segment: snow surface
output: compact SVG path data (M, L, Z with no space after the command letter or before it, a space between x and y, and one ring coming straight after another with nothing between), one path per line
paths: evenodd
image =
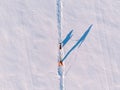
M59 77L57 72L58 50L58 36L57 25L56 4L56 0L0 0L0 90L59 90ZM65 90L120 90L120 34L119 36L120 30L120 0L63 0L63 8L62 15L63 13L62 24L62 38L65 38L69 31L73 29L74 30L72 39L67 44L64 49L65 53L75 44L77 39L86 31L89 25L93 24L92 29L86 39L83 43L80 48L76 48L65 60L65 71L64 84Z

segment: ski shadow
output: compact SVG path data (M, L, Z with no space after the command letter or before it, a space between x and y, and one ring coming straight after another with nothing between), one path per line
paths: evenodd
M93 25L90 25L88 29L86 31L80 38L76 43L67 53L62 60L63 61L67 58L70 53L78 46L78 49L84 41L86 37L90 31Z

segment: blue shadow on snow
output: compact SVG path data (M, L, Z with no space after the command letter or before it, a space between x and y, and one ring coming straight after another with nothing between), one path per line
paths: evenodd
M71 52L78 46L78 48L79 48L85 39L91 29L93 25L90 25L88 29L86 31L82 36L81 38L80 36L80 38L77 42L67 53L62 60L63 62ZM72 31L71 32L72 34ZM69 34L68 33L68 35L69 35ZM70 35L71 35L71 34L70 33Z

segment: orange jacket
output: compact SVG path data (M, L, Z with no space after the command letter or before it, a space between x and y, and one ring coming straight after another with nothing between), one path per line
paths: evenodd
M63 62L61 61L59 61L58 64L58 66L63 66Z

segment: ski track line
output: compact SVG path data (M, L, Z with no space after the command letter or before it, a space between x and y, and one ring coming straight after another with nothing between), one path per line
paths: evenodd
M8 83L7 80L5 79L6 81L4 82L5 83L5 85L3 85L3 88L1 90L8 90L8 89L13 90L14 88L16 88L17 85L20 85L19 87L21 88L24 88L24 87L20 87L20 86L23 86L21 85L22 81L24 81L24 83L23 84L26 84L24 85L25 86L25 89L29 90L27 86L28 86L28 79L25 79L29 77L26 77L25 73L23 76L22 72L19 73L22 74L22 76L21 77L13 77L13 78L10 78L11 81L10 82L8 77ZM23 65L21 65L22 68L19 68L23 70L23 68L25 68L24 72L26 73L27 70L31 70L27 67L27 65L25 64L27 62L26 57L30 57L28 55L24 55L25 56L25 61L23 59L20 64L23 64ZM24 19L23 19L23 14L21 14L21 11L22 11L22 13L25 13L22 11L22 9L19 11L19 10L16 11L19 14L21 15L17 17L20 17L20 25L22 25L22 30L26 30L24 29ZM23 46L24 49L28 49L26 48L27 46L26 46L26 41L22 39L22 35L23 37L27 37L25 36L25 33L19 33L21 37L20 39L22 43L21 45ZM16 1L15 4L17 4L19 7L16 8L21 8L23 5L24 4L24 1ZM8 3L9 2L3 1L6 6L6 3ZM25 52L22 50L22 53L25 53L26 54L26 52ZM21 58L18 58L18 59L21 59ZM18 74L15 74L19 76ZM17 80L20 80L17 82ZM20 65L18 64L19 67ZM7 85L9 85L9 87ZM29 73L27 72L27 73ZM23 78L25 78L23 79ZM13 87L11 88L11 87ZM13 3L14 4L14 3ZM27 53L28 53L28 52ZM23 66L23 67L22 66ZM21 80L22 79L22 80ZM10 88L9 88L10 87ZM4 88L4 89L3 89ZM31 89L30 89L31 90Z
M110 49L108 45L109 45L107 35L106 29L104 32L100 32L99 30L99 38L101 34L102 36L102 38L100 38L102 49L102 51L104 47L105 48L108 50L105 50L103 54L104 60L106 60L107 57L107 60L110 60L105 62L105 61L103 61L105 66L105 68L109 69L107 68L108 66L106 65L110 65L110 70L111 68L112 72L108 72L108 69L107 71L105 70L104 69L106 77L106 78L108 85L108 90L110 90L114 87L112 87L113 83L112 84L113 79L112 75L113 77L113 71L112 67L111 58L110 59L111 55L109 49L110 51ZM99 5L99 12L101 16L102 20L103 25L102 23L104 30L106 28L105 23L106 25L105 20L105 10L100 9L100 5L101 7L100 2L102 2L102 5L105 1L100 0L99 3L98 7ZM110 77L108 77L109 74ZM111 82L112 85L110 85ZM106 58L105 59L105 57L106 57Z
M27 46L28 48L27 43L27 39L26 41L27 38L25 34L26 33L22 33L22 35L25 39L23 41L24 44L23 44L26 52L23 52L27 54L25 54L26 58L24 63L23 61L23 65L26 70L25 71L26 73L24 74L29 73L26 71L29 71L30 75L31 75L30 67L28 62L29 62L28 50ZM23 29L25 32L24 26L25 28L24 21L24 12L22 12L21 17L22 30ZM29 78L24 75L26 84L27 85L26 87L28 90L28 79L26 78ZM22 5L19 6L25 6L26 8L25 3L26 2L20 2L22 1L18 2ZM26 62L27 65L25 65ZM31 79L30 81L32 81Z
M62 40L61 39L61 30L62 26L61 21L61 12L62 14L61 9L61 0L56 0L57 2L57 21L58 33L59 37L58 40L60 44Z
M100 37L101 46L102 48L101 48L103 52L104 46L103 46L103 43L105 43L105 38L104 37L105 37L104 34L102 31L99 31L99 37ZM110 79L108 78L108 72L106 70L103 71L105 72L106 82L107 82L107 87L106 88L107 88L107 90L110 90L110 85L108 80ZM101 7L100 7L101 6L100 3L102 2L99 0L98 6L99 6L99 14L101 15L100 17L103 19L102 13L104 12L100 9ZM106 56L104 55L105 53L103 53L103 58L104 58L103 63L104 63L104 67L106 69L107 67L106 64L104 60L106 60L106 58L105 58ZM104 21L102 23L104 23ZM101 36L101 35L103 35ZM102 38L101 38L102 37ZM103 38L104 38L104 39ZM104 41L103 41L104 40Z
M95 78L98 83L97 87L99 87L99 90L104 90L104 88L102 82L101 82L100 74L99 73L100 71L103 71L97 67L93 67L98 70L97 71L95 75ZM97 4L95 0L92 0L91 2L94 2L91 4L92 6L91 6L91 9L93 7L93 11L92 10L89 10L90 13L92 13L95 12L96 15L97 15L97 11L96 11ZM97 25L98 26L98 23L96 21L95 22ZM88 49L88 51L87 52L90 53L90 50ZM92 63L88 60L88 63ZM97 19L97 16L96 16L96 19ZM100 47L100 44L99 47ZM88 4L90 4L88 3ZM87 2L86 2L87 3ZM99 42L98 42L99 43ZM86 47L87 47L87 46ZM97 88L98 89L98 88Z
M116 60L114 61L113 62L114 58L114 52L113 54L114 51L110 48L108 48L109 52L108 51L110 63L111 68L111 72L110 70L112 77L111 76L112 80L112 87L113 85L112 89L115 90L115 84L114 83L115 79L115 75L116 71L114 71L114 65L112 63L116 62ZM112 7L110 9L112 13L117 14L115 11L116 10L112 10L115 9L112 4ZM106 45L110 45L111 42L108 40L107 41L108 44ZM110 20L114 18L111 17L113 16L109 17ZM116 4L117 4L117 1L113 2ZM109 6L111 4L109 1ZM116 20L115 18L114 22ZM118 70L119 70L119 69L118 68ZM118 72L117 71L117 73L118 73Z
M32 76L34 75L32 75L31 62L30 55L28 46L30 46L28 44L29 40L25 39L25 46L26 50L27 62L26 60L28 67L25 68L29 70L31 80L30 80L32 85L31 88L32 86L31 90L35 90L33 88L33 80ZM25 37L25 36L24 35L24 37Z
M98 14L101 15L100 10L101 6L100 8L100 2L97 0L95 4L95 10L96 14L97 26L98 28L99 22L98 24L99 20L99 17L97 17ZM99 29L98 34L98 35L100 39L100 47L99 47L102 52L103 49L101 35L101 31ZM107 79L107 74L106 70L104 70L106 81L107 85L106 89L109 90L111 90L109 88L108 77ZM103 59L104 64L104 68L106 69L105 61ZM103 86L102 82L101 85ZM104 55L103 54L103 56L104 56ZM102 86L102 88L103 88L103 87Z
M115 63L117 67L117 71L118 70L117 74L120 74L120 70L118 65L119 65L116 60L116 63ZM119 0L113 3L117 4L115 5L119 4L120 6L120 1ZM119 13L115 12L118 10L112 10L113 13L117 15ZM113 49L111 52L111 56L114 55L115 51ZM116 80L115 77L116 76L112 76L114 77L114 82ZM113 4L112 7L113 8L114 8ZM119 59L120 61L120 57L119 55ZM120 83L118 84L116 85L120 85ZM113 59L115 58L113 57L112 57ZM119 10L120 12L120 9ZM112 17L111 16L111 18L112 18ZM119 28L120 30L120 27ZM119 88L120 88L120 87L119 86Z
M108 64L110 66L110 68L112 70L112 72L109 72L110 74L109 76L111 77L109 78L111 81L110 81L112 85L110 85L110 89L113 89L113 68L112 68L111 53L110 52L109 42L108 41L109 39L107 38L107 30L103 31L106 32L104 34L101 34L104 35L104 44L105 44L104 47L107 49L105 53L107 57L107 60L110 60L108 61ZM103 10L103 13L101 13L102 17L103 20L102 21L103 21L103 27L104 27L104 29L106 29L106 25L105 25L106 23L105 23L105 10ZM108 1L106 3L110 3ZM103 1L104 3L105 1ZM102 1L102 0L101 0ZM108 8L107 8L108 9ZM103 13L104 13L104 14ZM107 17L106 17L107 18Z
M61 7L62 1L60 0L56 0L57 6L57 21L58 33L59 37L58 38L58 46L62 41L61 32L62 26L61 21L62 19L61 18L62 12L61 8L62 10L62 5ZM62 69L64 69L62 65L62 67L58 66L58 70L59 80L59 88L60 90L64 90L64 70ZM64 53L62 49L61 51L59 48L58 55L59 55L58 58L59 61L59 57L60 58L62 53ZM62 48L63 50L63 47Z
M31 90L34 90L33 84L33 80L32 75L33 77L31 65L31 60L30 56L31 56L29 52L29 48L30 50L29 46L31 45L27 44L33 39L30 40L27 36L26 38L27 35L24 33L23 32L24 39L25 37L24 44L26 50L26 54L27 60L26 61L27 65L24 64L25 67L26 65L26 68L28 71L30 75L29 79L26 81L29 82L27 81L30 80L31 88ZM24 32L25 30L25 21L23 20L28 20L24 18L24 14L25 14L23 11L23 15L21 16L22 18L22 23ZM29 12L26 2L23 3L26 5L24 5L26 8L26 10L24 11ZM25 77L27 78L29 77Z

